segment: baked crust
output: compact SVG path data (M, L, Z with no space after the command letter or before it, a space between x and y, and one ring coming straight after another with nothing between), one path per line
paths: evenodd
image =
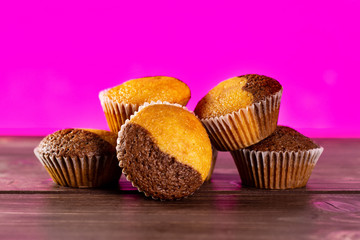
M213 117L218 117L233 113L234 112L266 99L266 98L279 92L282 88L279 82L272 78L266 76L254 74L248 74L228 79L220 83L212 89L199 101L194 111L197 116L202 119Z
M116 154L116 150L113 144L105 140L97 134L90 131L85 130L81 129L63 129L56 132L45 137L40 143L36 149L37 152L47 155L59 157L74 156L82 157L94 155L111 155ZM114 133L109 133L115 136L117 135Z
M148 77L133 79L126 82L122 84L109 89L105 92L104 97L108 98L111 102L112 101L125 104L136 104L141 105L146 102L157 101L166 101L170 103L177 103L185 106L189 100L191 96L190 90L188 86L184 83L176 78L164 76L155 76L153 77Z
M240 78L242 77L247 79L245 86L241 89L252 94L253 98L252 104L253 103L258 102L265 99L268 96L273 95L280 91L282 88L279 82L276 80L272 78L263 75L253 74L246 74L248 75L239 76Z
M275 151L279 152L292 151L301 151L315 149L321 147L316 144L309 138L305 136L293 129L289 127L283 126L277 126L276 130L270 136L263 140L253 145L246 148L246 149L258 151Z

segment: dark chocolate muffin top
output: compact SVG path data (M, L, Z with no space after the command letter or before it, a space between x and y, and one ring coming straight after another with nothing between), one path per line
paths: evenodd
M258 151L276 151L280 152L289 151L301 151L319 148L320 147L316 144L309 138L301 134L295 130L289 127L283 126L278 126L274 133L265 139L253 145L246 148L246 149Z
M36 151L42 154L53 156L62 157L71 157L75 156L82 157L88 156L99 155L116 154L116 150L114 146L108 142L104 140L98 135L92 132L81 129L63 129L56 132L45 137L40 143L36 149Z
M244 90L251 93L253 96L253 102L258 102L265 99L265 97L276 93L281 90L282 87L278 81L270 77L264 76L265 75L251 74L249 74L245 75L239 76L240 78L242 77L247 79L246 85L241 88Z

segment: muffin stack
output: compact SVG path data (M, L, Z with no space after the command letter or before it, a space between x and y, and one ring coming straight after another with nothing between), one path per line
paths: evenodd
M118 182L122 171L126 178L141 192L154 199L167 200L181 199L192 194L205 182L210 180L215 164L218 151L229 151L233 157L244 185L260 188L277 189L304 187L323 149L301 134L288 127L277 126L282 91L282 87L276 80L262 75L248 74L223 81L211 90L197 105L193 114L185 107L191 96L189 87L178 79L163 76L149 77L130 80L120 85L101 91L99 95L101 105L111 132L102 130L88 129L67 129L58 131L44 138L34 152L55 183L69 187L98 187Z
M191 194L210 178L216 158L211 146L210 140L204 128L198 118L184 107L190 99L190 89L186 84L173 77L157 76L130 80L118 86L100 92L99 98L111 131L118 133L117 155L122 171L126 177L138 190L155 199L168 200L183 198Z
M224 80L216 86L203 98L199 102L194 110L206 128L213 144L220 151L230 151L237 167L243 184L259 188L274 189L282 189L297 188L305 186L316 163L323 150L322 148L315 144L311 140L292 129L285 127L277 126L281 98L283 89L279 82L269 77L255 74L249 74Z
M138 190L155 199L167 200L180 199L193 194L204 182L209 180L214 167L217 154L216 150L212 146L206 130L195 114L184 107L190 99L190 89L186 84L172 77L156 76L130 80L118 86L101 91L99 96L102 107L111 132L97 130L69 129L58 131L44 138L35 150L35 154L47 170L54 182L60 185L70 187L99 187L119 180L121 169L125 176ZM111 139L104 139L104 135L113 135Z
M204 128L195 115L180 105L161 102L152 103L143 105L133 116L122 125L119 135L117 148L117 155L122 169L126 177L138 190L155 199L179 199L187 196L191 194L201 186L207 177L211 167L212 153L210 140Z

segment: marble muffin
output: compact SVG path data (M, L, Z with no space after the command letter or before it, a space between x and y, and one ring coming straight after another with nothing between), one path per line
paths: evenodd
M165 101L171 103L175 103L186 106L191 96L189 87L184 83L176 78L165 76L156 76L152 77L148 77L133 79L112 88L101 91L99 95L100 101L108 123L110 130L117 133L125 122L140 106L147 102Z
M231 151L246 147L256 143L267 137L276 129L282 93L282 87L278 81L272 78L266 76L254 74L248 74L228 79L220 83L208 92L198 103L194 111L203 123L207 130L213 143L217 150L224 151Z
M89 129L63 129L55 132L45 137L34 150L35 154L47 171L54 182L62 186L70 187L87 188L98 187L109 184L116 184L120 177L121 173L116 156L116 146L117 134L105 130Z
M169 200L180 199L188 196L194 193L203 183L211 171L212 151L210 140L204 128L195 115L179 105L166 104L158 103L146 104L122 126L118 139L117 152L118 159L124 175L140 192L144 192L146 196L162 200Z
M232 156L238 169L242 182L242 184L258 188L271 189L285 189L300 188L306 185L315 166L324 149L315 143L309 138L291 128L283 126L278 126L274 132L267 138L249 147L235 151L231 151Z

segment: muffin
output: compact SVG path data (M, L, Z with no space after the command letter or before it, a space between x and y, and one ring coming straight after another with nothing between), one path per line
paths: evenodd
M240 149L249 146L258 142L265 138L275 131L277 123L282 92L282 87L279 82L274 79L262 75L252 74L245 75L231 78L220 83L208 92L209 93L199 101L194 111L206 128L209 134L213 144L219 151L231 151Z
M323 150L324 149L313 142L313 141L291 128L283 126L278 126L273 134L258 143L243 149L230 152L235 162L241 178L242 184L258 188L269 189L285 189L300 188L305 186Z
M112 88L101 91L99 95L100 101L108 123L110 130L117 133L125 122L140 106L147 102L166 101L170 103L175 103L186 106L191 96L189 87L184 83L177 79L172 77L162 76L156 76L154 77L148 77L133 79Z
M117 134L108 131L92 129L64 129L56 132L45 137L34 150L35 154L50 175L54 182L62 186L71 187L86 188L99 187L108 184L117 183L120 177L121 173L116 156L116 146Z
M141 192L155 199L166 200L180 199L188 196L195 192L203 183L207 177L210 171L212 158L212 152L210 140L203 126L194 114L190 112L180 105L157 102L143 105L135 115L122 126L118 137L117 156L124 175Z

